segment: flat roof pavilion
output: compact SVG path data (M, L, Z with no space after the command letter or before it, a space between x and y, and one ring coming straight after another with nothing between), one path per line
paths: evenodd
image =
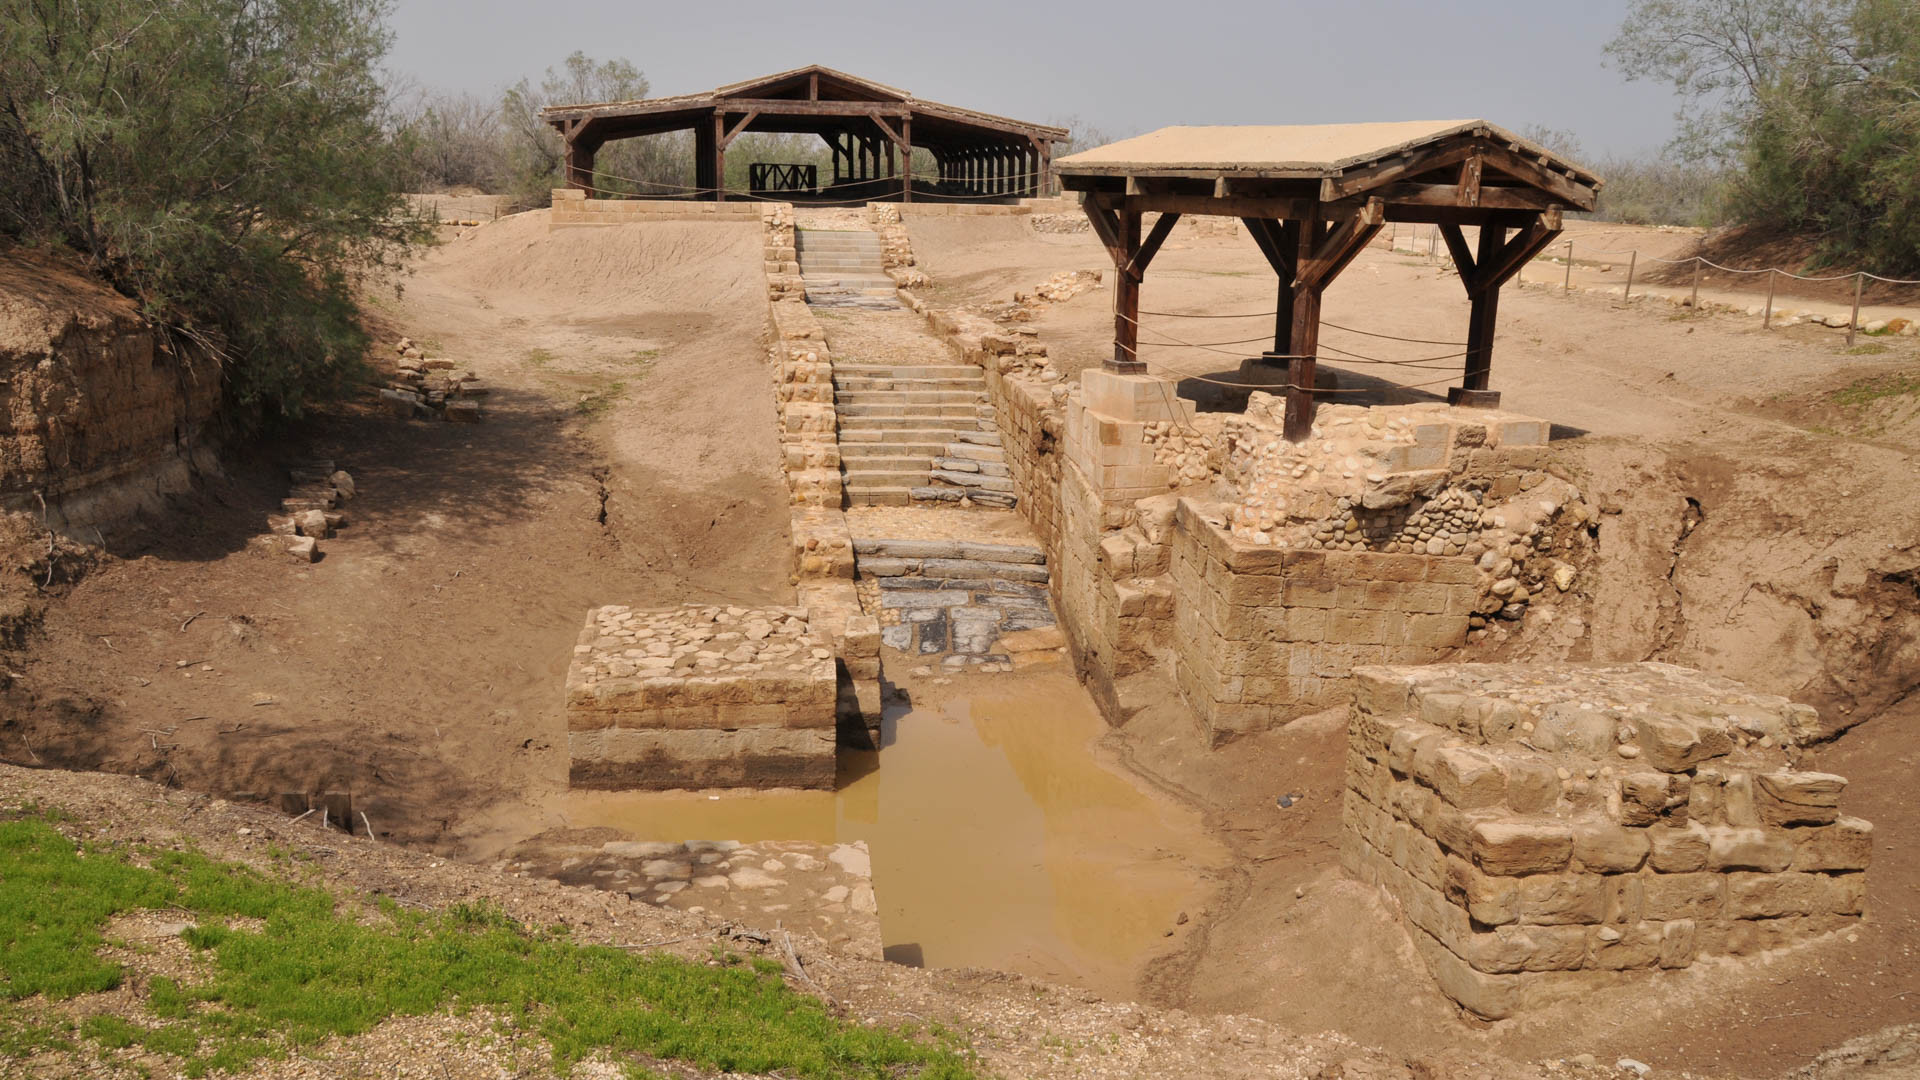
M833 175L829 184L794 190L792 166L756 162L755 178L780 178L780 194L848 201L939 199L1010 199L1037 194L1049 169L1054 144L1069 137L1066 130L915 98L909 92L814 64L690 95L630 101L552 106L542 111L542 118L566 139L564 176L568 185L594 194L594 154L608 141L680 130L693 130L696 144L695 189L668 195L725 200L725 158L729 144L744 131L817 134L832 149ZM912 157L916 146L930 152L938 166L934 176L914 178Z
M1499 395L1487 389L1499 288L1559 235L1564 211L1592 211L1602 180L1583 166L1481 119L1347 124L1169 127L1063 158L1055 165L1065 189L1083 193L1083 206L1116 268L1115 350L1108 370L1144 374L1138 355L1139 286L1147 267L1181 214L1239 217L1279 275L1274 347L1259 359L1288 368L1286 426L1289 439L1305 439L1311 427L1321 295L1388 221L1434 224L1445 239L1472 304L1462 384L1448 391L1451 402L1496 405ZM1142 214L1161 215L1143 238ZM1469 245L1462 229L1478 227L1478 245Z

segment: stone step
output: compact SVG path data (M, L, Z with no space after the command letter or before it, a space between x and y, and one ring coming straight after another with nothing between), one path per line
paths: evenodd
M963 472L936 468L931 473L931 478L937 483L944 483L969 489L1010 493L1014 490L1014 484L1010 477L994 476L979 472Z
M866 490L876 488L907 488L925 485L929 478L929 470L923 465L917 469L892 470L848 469L843 474L844 485L850 489Z
M839 440L843 449L850 445L871 444L922 444L930 442L950 443L959 433L950 428L918 427L895 428L883 427L861 427L851 428L841 425Z
M849 486L845 490L846 499L849 505L858 506L910 506L914 500L911 493L914 489L906 487L862 487L858 488Z
M1009 475L1008 466L1003 462L948 458L942 457L933 459L929 466L935 473L946 472L970 474L992 477L1005 477Z
M871 247L875 250L879 250L881 237L876 233L864 231L826 230L801 228L796 230L796 245Z
M896 415L849 415L842 411L839 415L839 425L842 430L890 429L923 431L938 430L938 426L944 423L948 432L957 431L957 422L967 422L968 418L962 417L920 414Z
M865 364L854 362L844 363L836 362L834 368L835 376L879 378L921 378L934 379L957 378L981 378L981 369L972 365L942 364L906 365Z
M952 559L1042 565L1046 564L1046 554L1042 548L1032 545L1003 544L959 539L927 539L872 537L853 537L855 555L903 559Z
M901 442L848 442L839 449L842 461L858 461L887 459L916 460L926 464L943 452L944 444Z
M976 445L963 440L948 445L945 449L944 456L950 459L959 459L980 462L1004 463L1005 459L1004 449L997 445Z
M985 446L1002 447L1002 439L997 431L990 432L982 431L980 432L959 432L956 440L963 443Z
M974 402L954 404L902 402L888 403L836 404L837 415L843 423L849 418L870 417L903 417L978 418L977 411L982 406Z
M950 405L976 405L985 403L984 391L964 389L940 390L890 389L886 390L837 390L834 396L836 404L842 406L872 404L916 403Z
M984 377L962 378L918 379L906 378L842 376L836 366L834 382L837 391L856 393L897 390L924 392L931 391L960 391L983 392L985 387Z
M1017 497L1010 492L987 491L982 489L954 486L930 486L913 488L910 493L913 502L957 503L965 498L980 506L992 508L1012 508L1017 504Z
M855 273L873 277L885 277L884 267L878 260L830 258L802 256L800 260L803 277L823 274L846 273Z
M936 579L930 585L949 579L973 582L985 580L1044 585L1050 578L1045 565L966 559L898 559L879 557L856 557L856 572L880 579L879 584L884 589L912 588L916 575L922 579Z

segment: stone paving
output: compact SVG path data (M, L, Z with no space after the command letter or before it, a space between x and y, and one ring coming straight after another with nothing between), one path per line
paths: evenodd
M840 950L875 959L882 958L882 938L868 852L864 843L830 844L779 842L694 841L679 843L607 839L612 830L560 830L528 839L508 852L509 869L622 894L634 900L763 930L775 928L812 932Z

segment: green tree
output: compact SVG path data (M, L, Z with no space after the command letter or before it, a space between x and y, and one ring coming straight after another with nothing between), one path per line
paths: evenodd
M1884 272L1920 271L1920 0L1637 0L1608 51L1629 77L1666 79L1683 99L1678 147L1695 158L1719 161L1729 170L1729 209L1737 219L1756 226L1817 236L1829 258L1857 258Z
M391 268L428 235L401 198L404 155L386 130L387 98L377 70L388 45L386 0L11 0L0 7L0 196L0 231L15 238L63 241L142 305L156 323L220 356L230 395L249 418L299 414L312 397L337 389L358 372L366 344L353 299L365 276Z

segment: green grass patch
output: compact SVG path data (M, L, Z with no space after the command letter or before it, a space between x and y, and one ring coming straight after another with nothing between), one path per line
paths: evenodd
M1844 350L1845 354L1854 356L1883 354L1890 351L1889 346L1877 343L1868 343L1851 347Z
M656 359L662 354L660 349L651 349L639 350L632 354L630 360L634 363L646 363Z
M581 415L590 419L599 417L612 409L623 395L627 384L623 381L615 381L597 390L583 394L576 403L576 411Z
M1886 399L1920 394L1920 374L1883 374L1863 378L1832 393L1832 399L1835 404L1844 407L1861 407ZM1885 351L1885 347L1864 346L1849 352L1858 353L1864 348L1874 348L1878 351Z
M256 1060L369 1030L390 1017L482 1008L547 1041L558 1069L602 1050L641 1069L646 1061L676 1061L715 1071L813 1078L958 1080L974 1075L964 1054L944 1040L932 1044L835 1019L818 1000L788 991L774 962L726 956L721 966L572 943L562 928L530 930L489 906L457 906L445 912L416 912L382 900L372 921L364 903L190 852L140 849L141 866L125 850L76 845L41 817L0 822L0 1053L14 1058L37 1050L74 1048L67 1031L27 1020L13 1001L37 994L52 1003L120 985L125 971L98 953L109 919L148 908L190 913L196 924L182 935L198 957L197 972L185 983L154 977L143 998L148 1017L91 1016L76 1033L105 1052L136 1046L181 1060L188 1076L240 1071Z
M529 351L526 356L527 363L534 368L544 368L552 364L558 358L552 351L542 348L536 348Z

